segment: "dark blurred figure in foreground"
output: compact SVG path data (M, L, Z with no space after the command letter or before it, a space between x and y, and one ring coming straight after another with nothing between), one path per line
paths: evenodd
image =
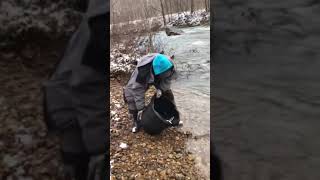
M61 140L61 152L64 165L64 173L65 179L86 180L107 179L108 163L106 163L105 154L108 153L107 142L109 138L107 136L108 131L106 105L107 95L106 78L106 60L109 44L107 41L107 31L109 16L109 0L88 0L87 5L86 12L78 29L71 38L63 57L52 76L44 86L44 103L45 117L49 132L56 132Z

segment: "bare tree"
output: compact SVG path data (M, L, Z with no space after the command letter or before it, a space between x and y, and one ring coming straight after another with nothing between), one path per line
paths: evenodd
M190 13L192 14L194 11L194 0L190 0Z
M183 11L182 2L183 4L182 0L179 0L179 6L178 11L181 12Z
M210 4L210 1L209 0L205 0L205 6L206 12L209 12L210 6L209 2Z
M206 12L208 12L208 9L207 0L204 0L204 4Z
M164 0L164 4L165 14L168 15L169 13L168 1L166 0ZM170 21L170 20L169 19L169 21Z
M164 26L166 26L167 22L166 24L165 12L163 4L163 2L164 1L160 0L161 9L162 13Z

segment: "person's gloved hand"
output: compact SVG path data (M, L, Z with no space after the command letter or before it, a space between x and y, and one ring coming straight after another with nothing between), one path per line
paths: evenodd
M162 94L162 91L159 89L157 89L156 94L156 98L160 98Z
M143 112L143 108L142 110L138 111L137 119L140 120L141 120Z

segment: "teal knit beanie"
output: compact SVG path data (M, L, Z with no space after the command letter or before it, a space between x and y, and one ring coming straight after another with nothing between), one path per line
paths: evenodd
M155 75L158 75L166 71L172 67L173 67L173 65L171 61L170 62L169 57L166 56L161 54L160 54L156 55L156 56L153 61L153 68Z

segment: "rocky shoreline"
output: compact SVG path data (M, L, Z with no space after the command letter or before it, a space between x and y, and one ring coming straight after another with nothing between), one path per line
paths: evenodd
M123 100L122 93L122 88L125 82L124 78L119 79L113 78L110 82L111 90L110 103L110 128L111 142L110 146L111 174L112 172L111 179L148 179L152 180L157 179L176 179L180 180L187 179L206 179L200 175L198 170L195 166L195 158L191 153L186 151L186 139L192 136L190 132L183 132L177 128L171 128L167 129L158 136L151 136L143 132L142 130L136 134L131 133L131 128L132 122L128 118L127 108ZM154 92L152 87L146 94L146 101L149 101Z

